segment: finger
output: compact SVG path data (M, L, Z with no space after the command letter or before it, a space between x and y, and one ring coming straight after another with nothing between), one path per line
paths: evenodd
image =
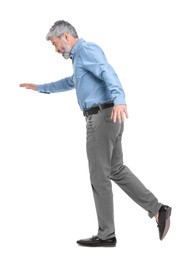
M121 114L122 122L125 122L125 112L122 112Z
M113 122L115 123L117 119L117 115L116 111L114 111L113 118Z
M113 110L113 122L115 123L117 119L117 114L116 110Z
M113 119L113 108L112 110L110 119L114 120Z
M30 85L26 83L22 83L21 85L20 83L20 87L22 87L29 88L30 86Z
M118 121L120 125L122 120L122 116L121 112L123 111L118 110L117 115Z
M25 87L25 84L23 83L19 85L21 86L19 87Z
M126 110L124 111L120 111L120 119L118 116L119 120L118 119L119 123L125 122L125 119L128 118L128 114Z

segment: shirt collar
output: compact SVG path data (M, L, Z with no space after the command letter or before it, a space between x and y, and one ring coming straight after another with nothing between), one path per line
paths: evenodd
M75 54L79 48L82 44L84 42L85 42L83 38L80 38L73 47L70 54L70 59L71 57L72 61Z

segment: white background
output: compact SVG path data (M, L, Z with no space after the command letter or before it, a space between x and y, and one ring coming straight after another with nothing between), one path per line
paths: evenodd
M61 0L47 1L7 0L0 3L0 30L1 34L0 51L1 84L0 91L0 259L40 260L59 259L142 259L171 259L175 257L183 259L190 259L190 196L190 172L191 134L190 117L191 108L190 95L191 81L190 77L191 67L191 14L190 1L182 0L136 0L100 1L80 0L67 1ZM160 202L173 206L171 228L166 238L161 242L158 237L158 232L154 218L150 221L146 212L127 197L125 193L113 183L115 210L116 232L118 243L116 248L85 248L77 246L76 240L97 234L97 222L89 178L85 147L85 122L76 100L75 91L57 94L45 95L19 88L19 84L24 82L41 83L51 82L72 74L71 60L65 61L45 39L46 34L54 22L60 19L68 20L75 27L80 37L97 43L102 47L109 61L118 74L125 91L128 106L129 118L126 122L123 143L125 163L158 198Z

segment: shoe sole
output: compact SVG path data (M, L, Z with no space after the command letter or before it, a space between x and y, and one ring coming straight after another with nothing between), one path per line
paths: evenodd
M167 233L170 227L170 219L172 208L169 207L166 213L166 217L165 228L163 234L161 238L161 240L163 240Z
M90 244L82 244L78 243L79 246L90 247L114 247L117 245L115 244L99 244L95 245L94 243L94 245Z

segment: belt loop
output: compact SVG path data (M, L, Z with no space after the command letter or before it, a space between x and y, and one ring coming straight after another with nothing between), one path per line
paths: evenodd
M98 106L101 112L102 112L103 108L102 110L102 105L100 105Z

